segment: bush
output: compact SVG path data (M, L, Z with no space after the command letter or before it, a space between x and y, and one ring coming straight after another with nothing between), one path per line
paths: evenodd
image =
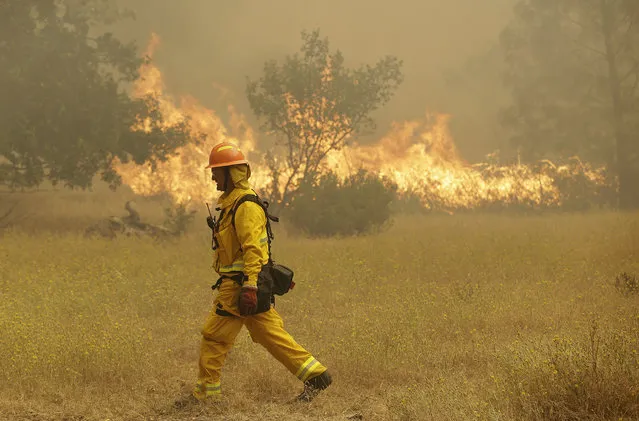
M391 204L396 196L397 186L387 180L379 178L364 171L360 171L342 181L334 174L330 173L321 177L315 185L303 185L296 192L287 213L287 218L295 228L312 237L323 237L337 235L354 235L370 233L378 230L386 225L391 215Z
M588 334L576 338L555 336L551 344L529 343L519 348L506 362L507 379L503 385L505 395L500 400L509 402L519 419L564 421L636 419L639 408L639 375L636 348L636 327L630 326L626 328L601 331L597 319L592 319Z
M615 284L615 288L623 295L627 297L634 295L639 294L639 281L637 277L626 272L622 272L616 277Z

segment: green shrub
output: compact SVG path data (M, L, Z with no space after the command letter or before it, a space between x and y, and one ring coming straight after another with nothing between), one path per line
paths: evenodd
M387 224L391 215L391 204L396 196L397 186L388 181L363 171L359 172L342 181L334 174L330 173L321 177L315 185L303 185L297 191L287 212L287 218L295 229L299 230L312 237L322 237L338 235L354 235L370 233L378 230Z

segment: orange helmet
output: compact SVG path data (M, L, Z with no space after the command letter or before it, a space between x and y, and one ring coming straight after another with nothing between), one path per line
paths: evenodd
M222 142L213 147L210 153L209 164L206 168L216 168L242 164L248 164L248 162L243 154L235 144L228 142Z

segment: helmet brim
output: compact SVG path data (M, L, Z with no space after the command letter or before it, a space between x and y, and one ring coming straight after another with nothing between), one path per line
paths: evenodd
M249 165L247 160L235 160L237 161L226 162L218 164L209 165L204 168L206 169L219 168L231 166L236 165L245 164Z

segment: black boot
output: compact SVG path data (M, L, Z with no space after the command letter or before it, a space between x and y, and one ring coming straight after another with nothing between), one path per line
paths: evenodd
M310 402L323 390L332 384L332 379L328 371L323 372L323 373L304 382L304 390L297 396L296 401L301 402Z

